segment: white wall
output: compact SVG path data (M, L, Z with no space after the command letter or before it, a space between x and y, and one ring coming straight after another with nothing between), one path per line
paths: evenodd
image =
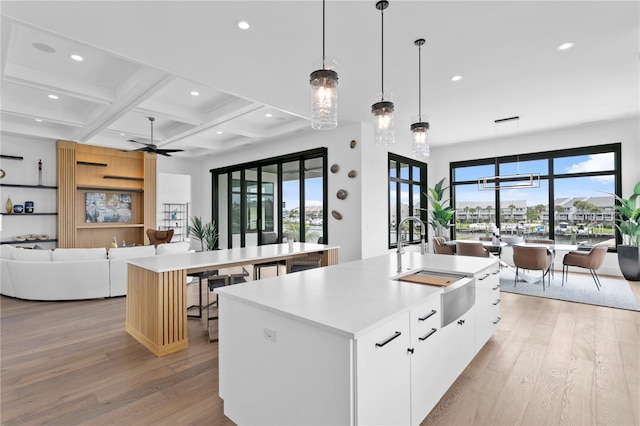
M328 173L328 204L326 208L329 222L328 229L330 243L340 246L340 262L360 259L362 243L360 222L362 215L362 197L361 188L363 180L360 157L361 141L361 124L341 126L333 131L321 131L285 138L277 143L257 144L235 152L208 158L203 161L203 170L207 175L206 185L202 188L201 195L207 206L211 206L211 184L209 170L278 156L327 146L329 166L337 163L340 168L339 173ZM339 200L336 196L338 189L345 189L349 196L344 200ZM342 213L343 220L336 220L331 214L332 209ZM358 171L358 176L352 180L346 174L352 169ZM350 140L357 140L356 148L350 149Z
M625 119L614 121L608 121L530 134L520 134L518 143L514 143L514 137L507 137L494 141L477 141L441 147L432 147L428 171L429 187L445 176L449 186L449 162L485 158L489 157L527 153L607 144L620 142L622 147L622 178L623 196L628 197L633 189L633 185L640 180L640 121L638 117ZM621 276L615 253L608 253L600 272L604 274Z

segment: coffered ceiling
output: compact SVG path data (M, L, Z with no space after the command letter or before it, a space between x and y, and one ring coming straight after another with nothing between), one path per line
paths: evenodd
M1 1L2 20L2 72L1 133L20 134L52 140L62 139L131 150L151 141L149 117L155 117L153 142L162 148L185 150L175 157L195 158L259 144L268 144L287 134L310 132L308 76L322 52L322 1L45 1ZM423 38L422 110L429 116L434 146L495 137L494 119L520 115L519 132L530 132L639 115L639 3L603 1L532 2L450 1L391 1L384 17L384 89L394 95L397 141L408 140L409 124L418 111L418 53L413 40ZM328 1L326 5L326 52L339 63L339 124L368 121L374 96L381 88L380 14L373 1ZM252 27L240 31L235 23L245 19ZM565 41L576 45L565 51L555 49ZM81 62L69 58L72 53L84 57ZM463 77L459 82L450 81L455 74Z

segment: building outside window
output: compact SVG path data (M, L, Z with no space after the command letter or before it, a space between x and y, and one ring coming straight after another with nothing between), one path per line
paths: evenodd
M480 236L490 236L494 228L499 229L500 234L515 234L530 238L554 239L557 244L578 244L589 245L602 242L615 246L616 233L615 224L615 199L613 195L621 193L620 144L605 145L528 154L451 163L452 197L456 212L452 238L477 240ZM539 183L530 188L491 190L481 190L477 178L489 176L501 176L526 175L530 173L540 174Z
M389 180L389 239L388 244L390 249L397 246L398 231L397 226L402 219L409 216L416 216L426 223L427 213L422 209L427 207L427 167L426 163L403 157L389 152L388 162ZM405 223L400 231L400 237L402 241L410 244L419 242L421 235L420 225L416 220Z

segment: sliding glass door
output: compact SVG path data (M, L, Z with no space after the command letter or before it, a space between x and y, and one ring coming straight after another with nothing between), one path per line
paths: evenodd
M275 233L278 242L284 237L299 241L316 242L322 237L326 242L326 216L324 206L326 202L326 149L323 148L221 169L212 170L213 196L213 217L219 228L219 248L228 248L254 246L263 244L265 233Z

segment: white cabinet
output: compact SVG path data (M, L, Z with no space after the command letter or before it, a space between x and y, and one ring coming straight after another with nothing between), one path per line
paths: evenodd
M449 386L445 372L447 368L448 360L442 346L443 340L443 335L441 331L441 316L439 298L410 311L411 331L411 348L413 352L411 356L411 424L418 425L428 414L437 403Z
M473 307L455 321L442 328L441 333L441 346L446 362L446 368L442 368L443 380L446 384L445 391L456 379L471 361L476 353L474 319L475 321L475 307Z
M476 333L476 351L480 350L495 331L500 320L500 292L499 275L500 271L498 266L483 271L476 277L476 319L475 323Z
M409 313L405 313L364 336L356 341L356 394L357 404L356 423L366 425L410 424L410 377L411 373L410 358L410 336Z

